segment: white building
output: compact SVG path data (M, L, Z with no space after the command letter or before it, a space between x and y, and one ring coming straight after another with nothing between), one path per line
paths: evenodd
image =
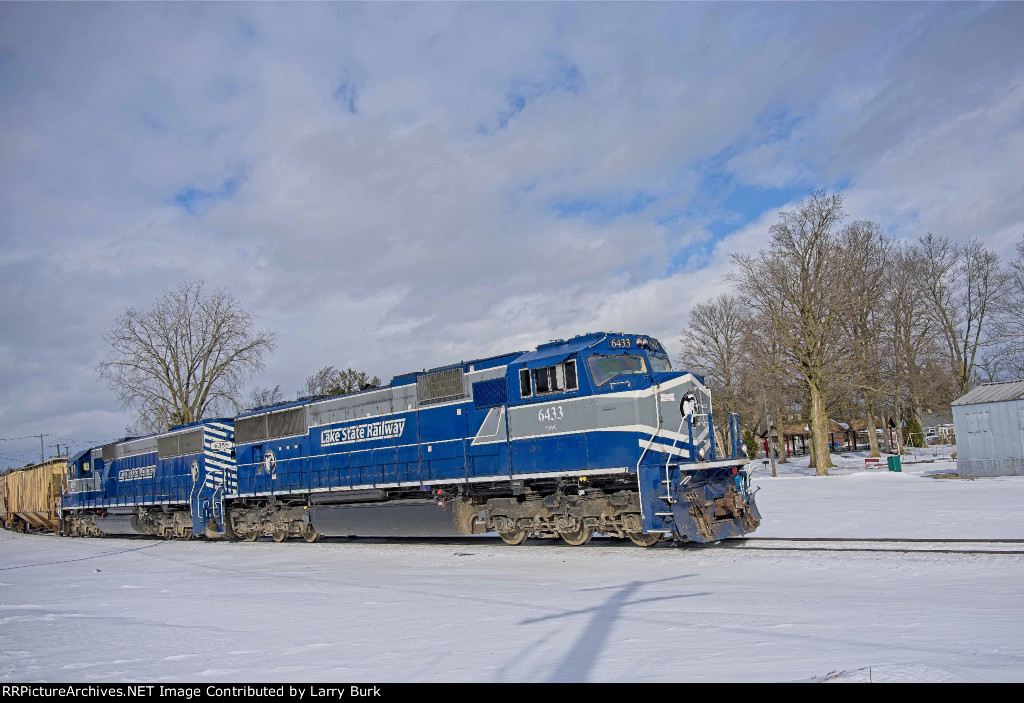
M982 384L953 402L952 407L957 443L957 467L959 476L987 476L1024 475L1024 381Z

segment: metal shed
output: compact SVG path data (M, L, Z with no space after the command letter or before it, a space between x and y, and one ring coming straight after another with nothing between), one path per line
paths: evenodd
M957 467L959 476L991 476L1024 475L1024 380L1008 382L982 384L951 403L957 441Z

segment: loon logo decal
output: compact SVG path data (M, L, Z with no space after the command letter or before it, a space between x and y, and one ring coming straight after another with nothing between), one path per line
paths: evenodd
M264 455L263 464L265 473L272 474L276 468L277 461L274 452L271 450L267 450Z
M687 392L682 398L680 402L680 412L683 417L693 416L694 412L698 409L698 402L693 392Z
M191 474L194 481L198 480L199 476L199 465L197 460L193 460L191 463Z
M324 430L321 434L321 446L324 447L377 439L398 438L403 434L406 421L405 417L393 420L385 420L346 427Z

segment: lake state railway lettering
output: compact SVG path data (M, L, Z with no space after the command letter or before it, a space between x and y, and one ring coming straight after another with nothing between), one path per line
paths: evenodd
M118 472L118 481L123 482L154 478L156 471L156 466L147 467L123 469Z
M384 420L352 426L323 430L321 434L321 446L324 447L374 439L397 438L403 434L406 418L400 418L393 420Z

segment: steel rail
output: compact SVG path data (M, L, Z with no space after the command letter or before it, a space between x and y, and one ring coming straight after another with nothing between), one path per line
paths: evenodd
M728 549L772 551L847 552L874 553L974 554L1024 555L1024 547L1015 549L966 549L940 546L944 545L1024 545L1024 539L960 538L933 539L921 538L856 538L834 537L822 538L802 537L786 538L751 537L725 540L719 545ZM809 543L844 544L859 544L880 545L866 547L850 546L815 546ZM909 548L890 547L881 545L899 545L901 544L924 545L940 545L939 547L929 547L921 546ZM778 544L756 544L759 543L780 543Z

